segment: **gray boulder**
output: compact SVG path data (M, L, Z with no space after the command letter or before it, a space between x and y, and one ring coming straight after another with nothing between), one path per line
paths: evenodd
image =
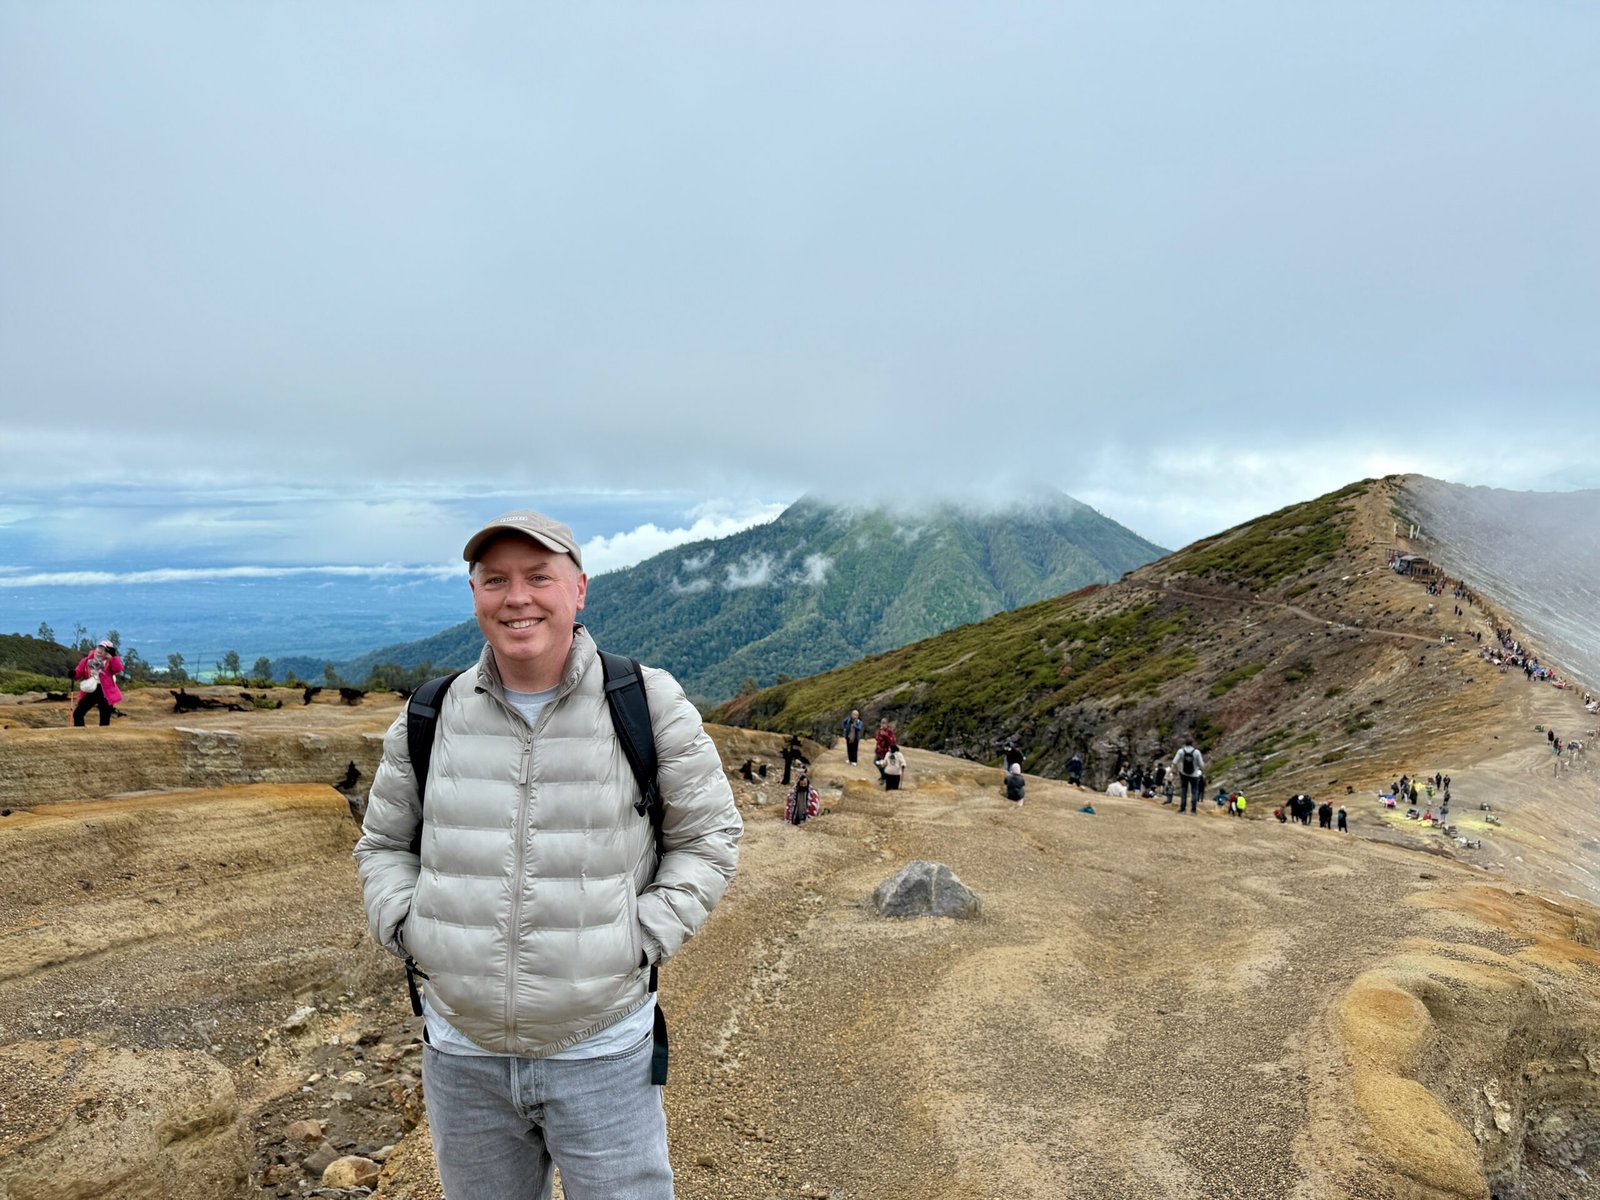
M921 860L909 864L879 886L874 892L873 903L879 914L886 917L944 916L958 918L971 918L980 915L981 897L961 883L947 865Z

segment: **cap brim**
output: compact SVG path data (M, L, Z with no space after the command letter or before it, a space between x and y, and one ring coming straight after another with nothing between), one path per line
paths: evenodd
M569 548L522 527L510 525L491 526L479 532L465 546L462 557L464 561L471 563L477 560L484 545L495 538L505 535L516 535L531 541L555 553L572 557L572 552Z

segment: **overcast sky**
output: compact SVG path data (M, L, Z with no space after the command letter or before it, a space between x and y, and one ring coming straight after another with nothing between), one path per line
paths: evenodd
M41 3L0 3L0 551L15 570L105 562L448 562L477 521L527 501L569 516L612 566L694 532L727 532L811 490L842 498L911 497L1054 485L1169 547L1372 474L1414 470L1460 482L1546 490L1600 485L1600 82L1600 8L1577 0L1314 2L717 4Z

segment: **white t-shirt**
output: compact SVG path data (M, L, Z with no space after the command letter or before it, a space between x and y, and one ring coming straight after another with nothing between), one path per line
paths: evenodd
M654 1027L655 998L653 994L641 1008L615 1024L568 1048L547 1056L548 1060L567 1060L591 1058L613 1054L632 1048L652 1032ZM434 1011L424 998L423 1002L425 1025L429 1044L443 1053L469 1056L514 1057L485 1050L468 1039ZM505 689L506 700L521 713L531 726L535 725L542 710L557 695L558 686L536 692L524 692Z

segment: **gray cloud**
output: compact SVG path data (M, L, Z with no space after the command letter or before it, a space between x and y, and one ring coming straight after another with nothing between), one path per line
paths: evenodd
M558 9L318 6L7 6L0 13L0 406L0 449L12 487L48 489L65 479L224 489L246 482L339 490L359 530L418 519L440 545L462 514L368 509L366 495L423 484L459 494L597 488L667 490L772 504L811 490L850 500L997 492L1049 483L1169 546L1383 469L1524 488L1600 485L1600 439L1582 422L1600 386L1600 158L1583 153L1599 117L1600 17L1577 5L1297 6L1242 0L1192 7L1132 4L686 6ZM173 537L222 536L202 521ZM263 529L276 554L296 544Z

